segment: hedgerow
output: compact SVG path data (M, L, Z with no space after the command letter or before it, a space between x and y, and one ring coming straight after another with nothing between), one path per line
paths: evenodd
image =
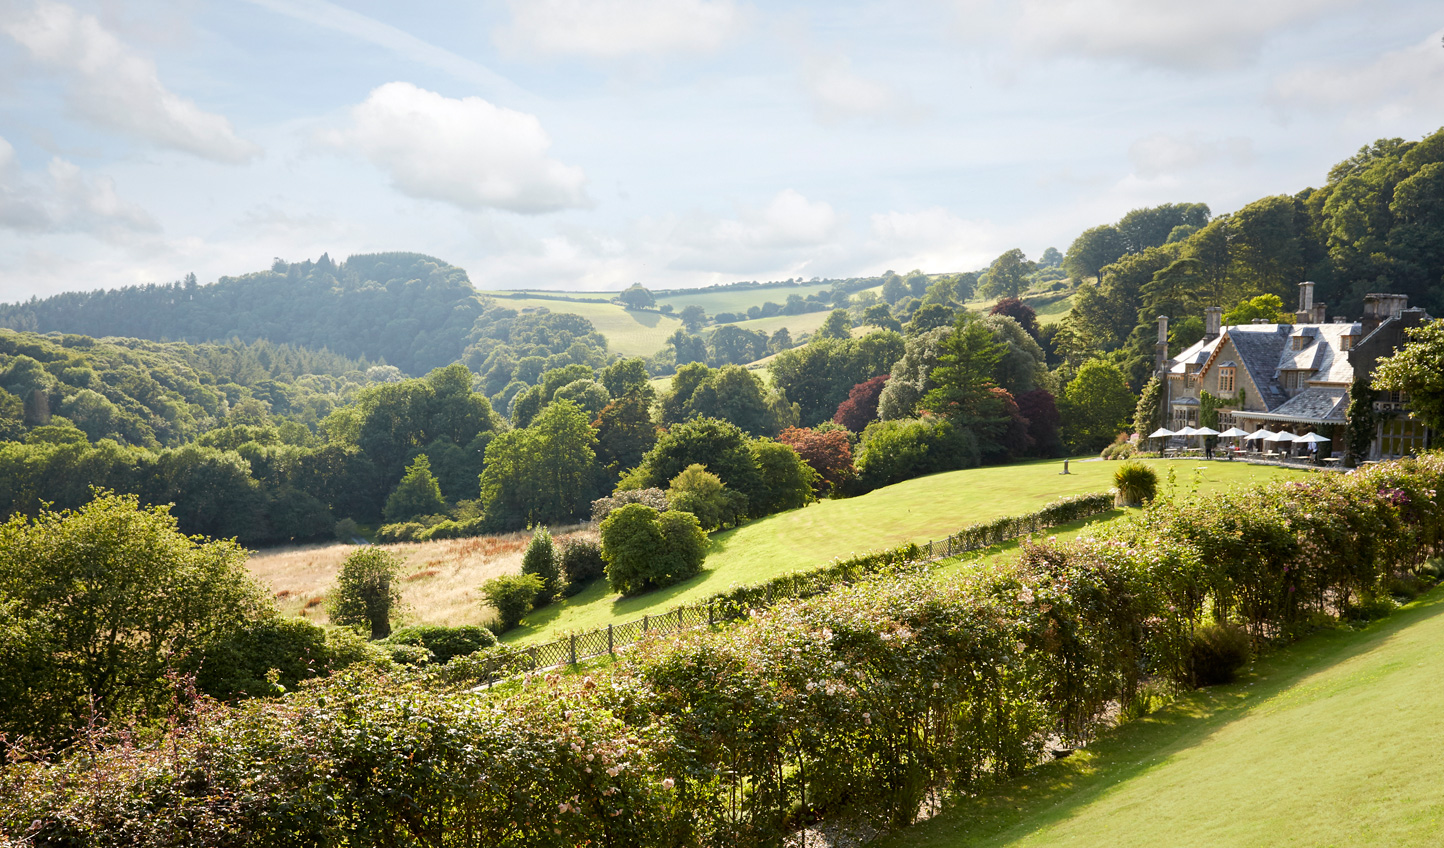
M1076 541L1026 543L1016 561L947 578L898 563L881 578L757 610L741 623L642 643L591 674L524 674L484 695L468 692L478 666L520 656L501 646L423 670L341 672L282 698L226 706L183 696L163 736L90 740L59 759L22 758L0 774L0 833L44 845L617 845L772 845L819 817L853 816L884 826L910 823L934 790L969 792L1016 775L1038 762L1050 737L1085 739L1115 703L1127 704L1147 681L1217 676L1215 667L1193 669L1218 641L1213 624L1237 625L1257 647L1292 636L1318 621L1345 615L1348 604L1379 598L1438 551L1444 532L1444 460L1430 456L1353 473L1269 484L1180 504L1160 496L1137 517Z

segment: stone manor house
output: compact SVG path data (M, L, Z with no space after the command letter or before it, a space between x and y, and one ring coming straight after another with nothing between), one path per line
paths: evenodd
M1370 294L1365 297L1364 315L1356 321L1326 316L1324 303L1314 303L1314 282L1299 283L1299 304L1295 323L1221 326L1222 307L1205 309L1205 335L1171 359L1167 352L1167 316L1159 316L1156 366L1163 388L1164 426L1170 429L1198 426L1203 392L1232 403L1234 409L1219 408L1218 430L1236 427L1252 432L1262 428L1301 435L1313 431L1332 440L1325 452L1342 453L1349 396L1355 377L1368 377L1379 360L1406 342L1405 330L1432 319L1422 308L1408 308L1406 295ZM1384 459L1413 454L1429 446L1432 433L1408 413L1407 398L1397 393L1378 392L1373 402L1378 422L1367 459Z

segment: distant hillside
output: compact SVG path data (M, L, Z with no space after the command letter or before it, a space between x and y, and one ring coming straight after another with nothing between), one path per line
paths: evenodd
M288 264L278 260L271 269L200 285L192 275L182 282L63 294L24 303L0 305L0 326L23 331L76 333L96 337L121 336L155 340L213 341L261 339L391 364L414 376L461 359L474 324L488 303L472 286L464 270L429 256L411 253L354 255L338 266L324 254L319 260Z

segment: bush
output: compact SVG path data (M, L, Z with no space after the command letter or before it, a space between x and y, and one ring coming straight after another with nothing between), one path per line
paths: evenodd
M1121 440L1115 442L1100 453L1100 458L1107 460L1124 460L1132 458L1138 454L1138 449L1130 442Z
M574 595L591 582L604 576L606 564L599 543L585 539L572 539L559 546L559 564L564 580L564 595Z
M398 523L386 524L379 527L376 534L377 543L388 544L402 542L411 542L420 541L421 537L427 530L427 526L418 522Z
M1231 683L1235 678L1237 673L1252 657L1251 639L1246 631L1233 624L1217 625L1207 625L1196 629L1190 646L1189 659L1195 685L1204 686Z
M533 609L536 600L543 587L541 579L532 573L531 574L509 575L493 578L482 585L481 590L484 597L496 611L498 616L497 632L505 632L520 624L525 615Z
M357 522L350 518L344 518L336 523L334 532L337 540L348 544L353 542L359 535L359 528Z
M1150 467L1138 461L1129 460L1120 465L1114 472L1114 481L1119 493L1119 498L1125 505L1138 506L1155 498L1157 492L1158 480L1156 472Z
M653 487L619 490L610 496L597 499L592 502L592 523L599 524L614 510L631 503L642 503L660 512L665 511L669 508L667 493L662 489Z
M873 422L864 430L856 461L859 489L866 491L928 474L977 466L981 460L977 440L970 430L956 427L944 420L907 419Z
M700 570L707 543L706 536L695 516L690 513L675 511L660 513L642 504L630 504L613 512L601 525L602 552L606 563L606 575L613 591L627 595L662 587L694 575Z
M739 515L746 515L745 505L740 511L736 511L733 495L716 475L709 473L701 464L692 464L673 478L667 491L667 500L670 509L688 512L694 514L704 530L712 530L729 523L735 523ZM745 496L739 502L745 504Z
M415 646L429 651L431 661L443 664L455 657L467 655L496 644L496 637L487 629L478 625L466 625L451 627L436 625L413 625L396 630L384 641L390 646Z
M336 587L328 596L328 615L332 623L345 627L358 627L369 630L372 640L383 639L391 633L390 619L400 600L399 588L396 583L402 559L398 554L374 546L361 548L353 552L343 561Z
M237 698L274 695L293 688L300 682L334 670L325 630L303 619L272 616L250 623L242 628L206 645L202 652L196 683L200 691L222 700ZM273 683L267 676L273 670L279 674Z
M557 561L557 554L551 534L546 527L536 527L522 559L522 573L537 576L541 584L541 588L535 602L538 607L547 604L560 593L561 587L560 574Z

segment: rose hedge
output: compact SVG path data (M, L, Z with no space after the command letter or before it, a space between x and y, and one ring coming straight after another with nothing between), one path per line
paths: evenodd
M1435 554L1444 535L1444 461L1431 456L1356 472L1258 486L1184 503L1157 501L1137 517L1076 541L1025 544L1017 561L951 578L905 569L805 600L784 601L732 626L644 642L592 674L528 676L482 695L459 689L475 676L446 666L393 674L343 672L282 697L228 706L182 697L168 729L98 736L60 758L17 761L0 773L0 833L38 845L527 845L773 845L815 819L851 815L884 825L908 824L934 789L969 791L1016 775L1038 761L1049 736L1083 737L1112 702L1127 702L1149 676L1188 681L1193 631L1218 617L1244 625L1256 641L1281 638L1387 591L1389 581ZM454 663L487 663L516 650L498 646Z

